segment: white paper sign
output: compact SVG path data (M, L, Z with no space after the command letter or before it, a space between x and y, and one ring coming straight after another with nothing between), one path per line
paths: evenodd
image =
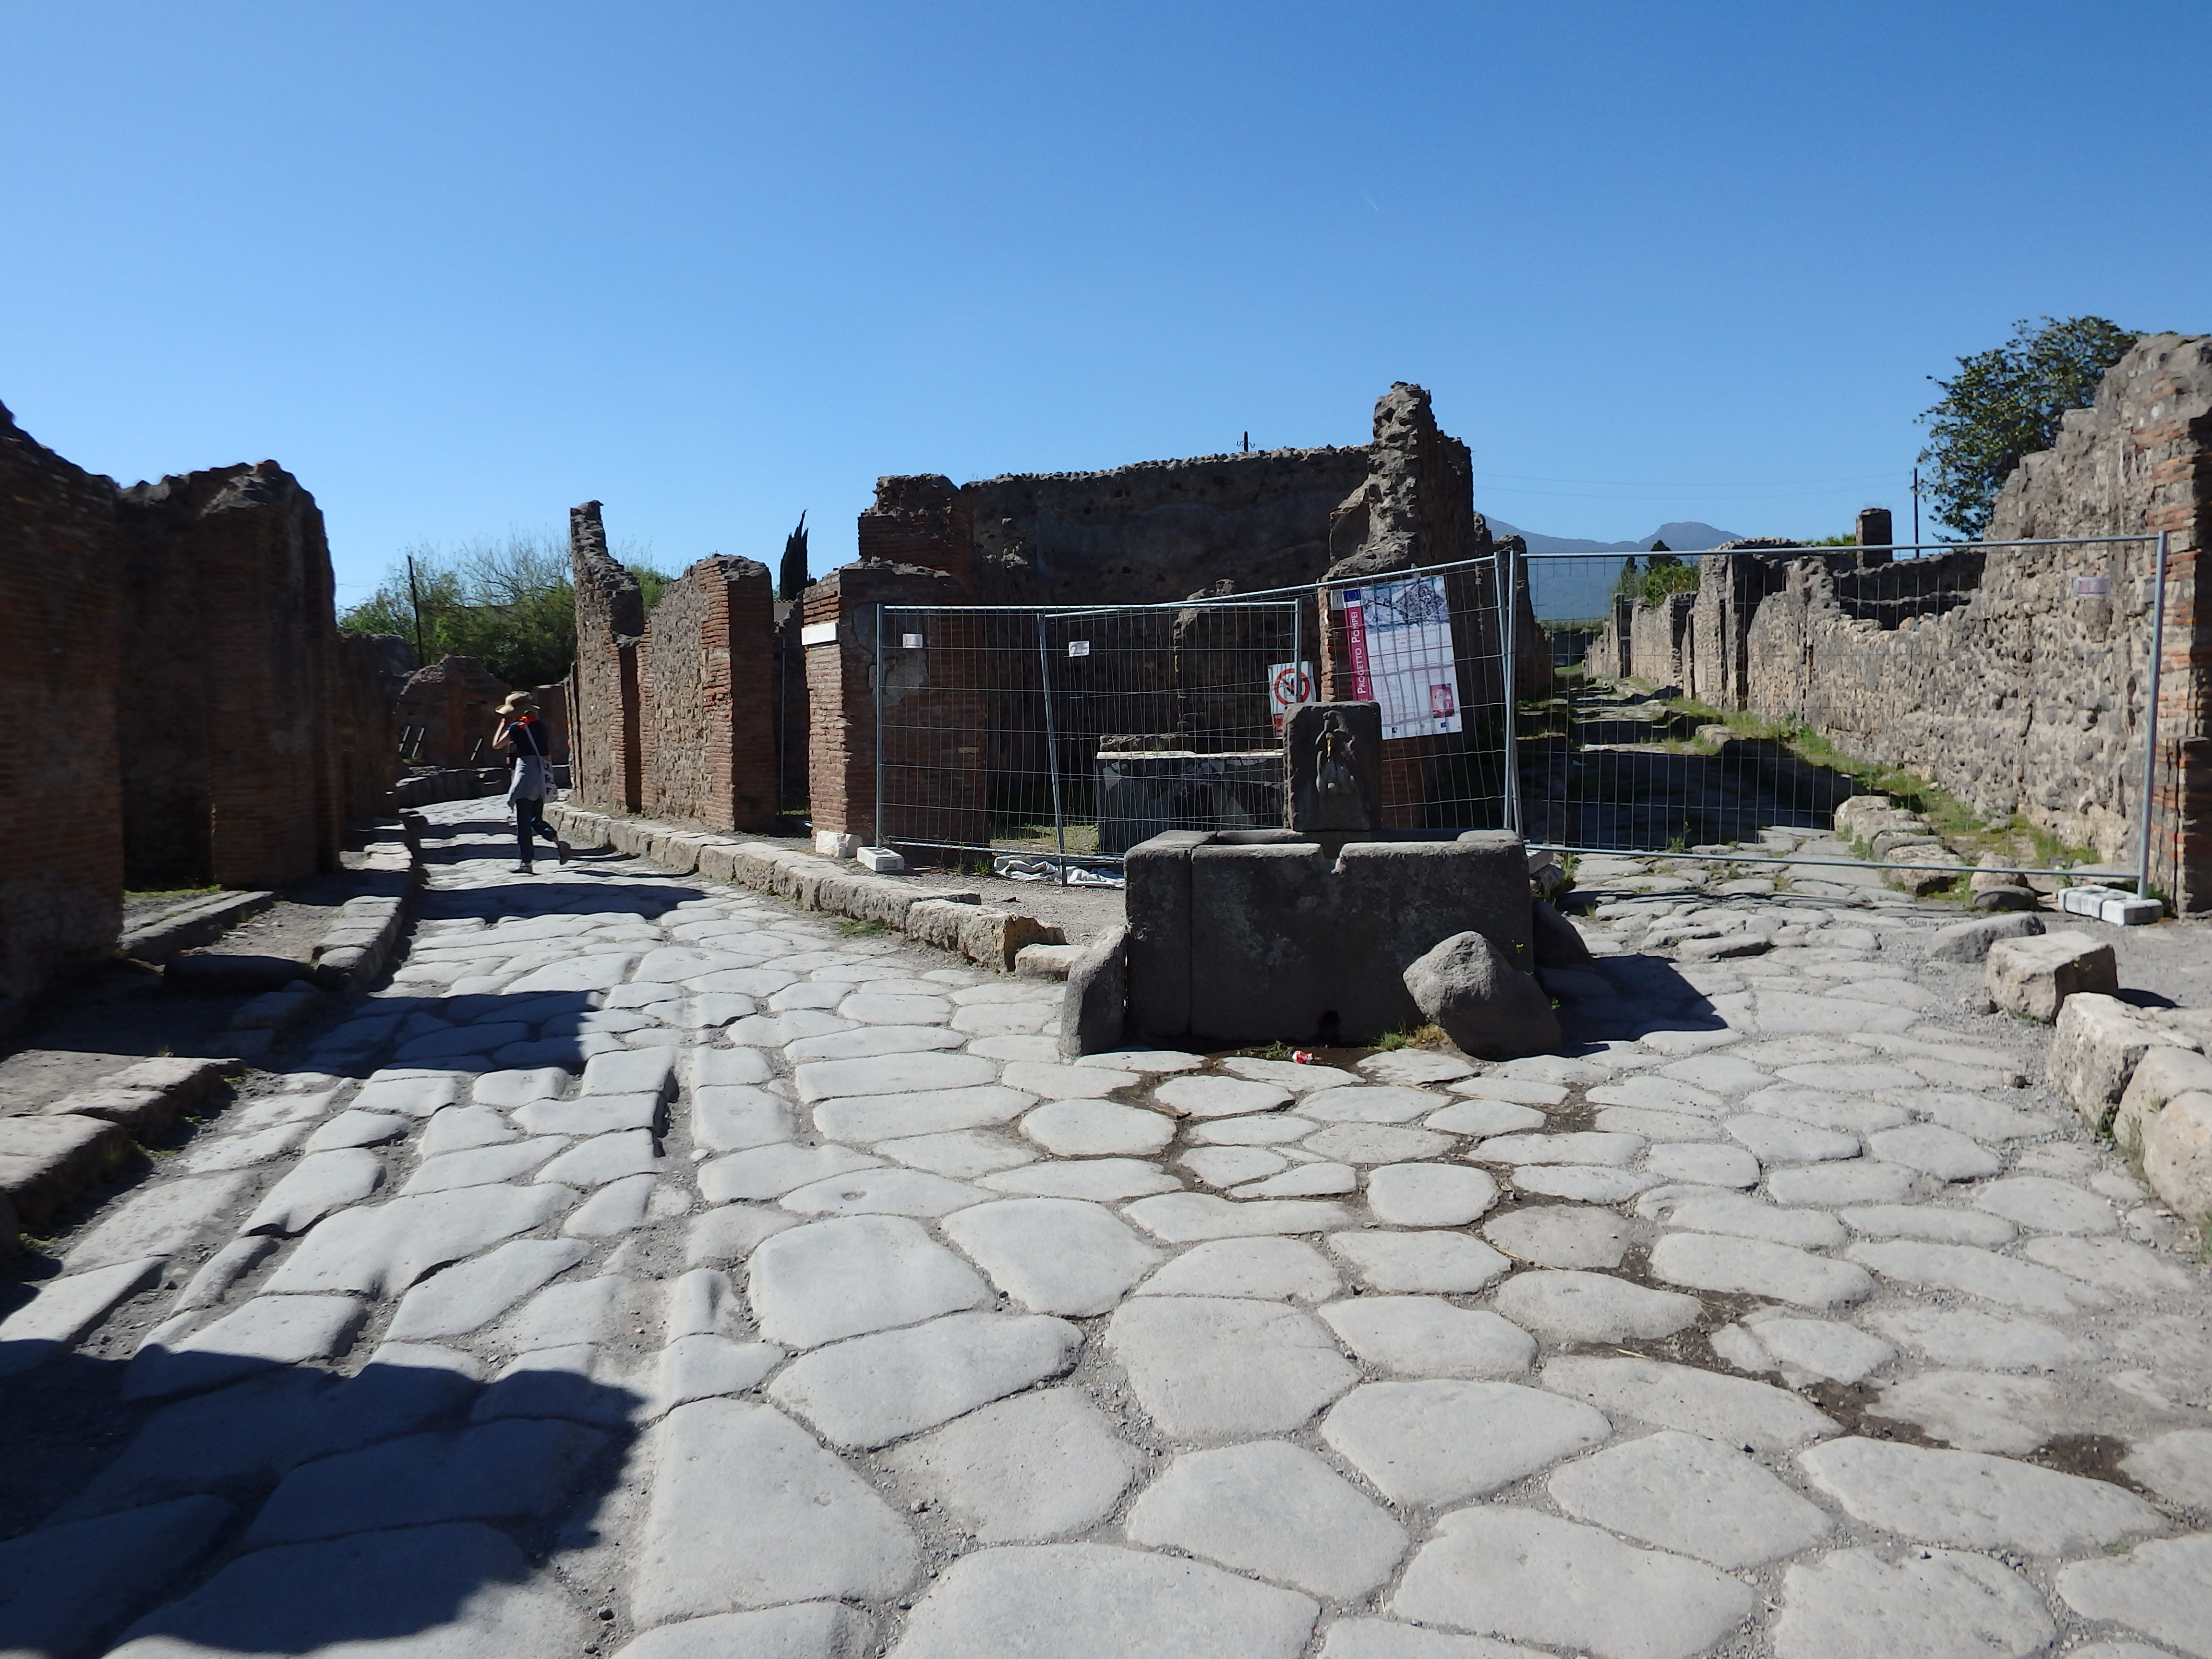
M1384 739L1458 732L1462 730L1449 613L1441 575L1342 590L1343 609L1354 700L1378 702Z
M1067 647L1067 655L1071 658L1078 658L1087 657L1091 653L1091 641L1069 641Z
M902 649L923 649L924 641L922 635L916 633L903 633L901 637Z
M1290 710L1316 701L1316 684L1312 665L1307 662L1274 664L1269 667L1269 694L1274 735L1278 740L1282 739Z

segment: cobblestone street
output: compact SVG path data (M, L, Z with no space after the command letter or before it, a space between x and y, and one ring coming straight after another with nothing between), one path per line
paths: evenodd
M624 1656L629 1659L1449 1659L2086 1656L2212 1659L2212 1268L2042 1080L2047 1030L1978 1012L1979 967L1927 958L1925 936L1960 915L1827 871L1784 884L1585 860L1593 967L1561 989L1576 1055L1481 1064L1413 1047L1334 1066L1146 1050L1060 1059L1058 984L1002 976L735 888L609 856L518 875L496 801L430 806L432 888L397 974L68 1238L58 1274L0 1324L0 1398L14 1473L0 1565L0 1656Z

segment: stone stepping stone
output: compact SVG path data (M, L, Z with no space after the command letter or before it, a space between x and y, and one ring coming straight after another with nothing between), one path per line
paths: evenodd
M1777 1652L1793 1659L1863 1653L2006 1656L2011 1659L2045 1650L2057 1632L2039 1595L2023 1579L1985 1557L1942 1550L1880 1553L1855 1547L1832 1552L1788 1568L1774 1637Z
M1674 1431L1663 1431L1619 1444L1556 1470L1546 1481L1548 1493L1570 1516L1651 1545L1670 1547L1725 1569L1755 1566L1811 1547L1833 1529L1828 1516L1740 1451L1705 1438Z
M1547 1121L1544 1113L1534 1108L1506 1102L1485 1100L1451 1105L1423 1120L1430 1129L1455 1135L1493 1136L1541 1128Z
M1351 1224L1351 1213L1344 1206L1325 1200L1273 1200L1242 1204L1210 1194L1174 1192L1139 1199L1127 1205L1124 1212L1146 1230L1170 1243L1271 1235L1320 1233Z
M1540 1389L1502 1382L1440 1380L1364 1383L1329 1411L1322 1425L1322 1437L1395 1503L1434 1508L1489 1493L1607 1438L1611 1427L1600 1411Z
M886 1214L933 1218L944 1217L964 1206L986 1202L994 1195L981 1188L923 1171L901 1168L879 1167L839 1176L805 1185L783 1195L782 1206L805 1215Z
M1039 1541L1092 1528L1109 1515L1136 1472L1139 1458L1077 1389L1051 1387L990 1404L882 1455L882 1462L985 1544Z
M1342 1285L1335 1268L1311 1245L1289 1238L1259 1237L1245 1239L1222 1239L1198 1244L1167 1263L1134 1292L1139 1295L1243 1297L1316 1303L1338 1295Z
M1593 1528L1522 1509L1473 1508L1446 1516L1412 1563L1386 1607L1397 1617L1630 1659L1688 1659L1735 1629L1757 1606L1752 1590L1711 1567L1680 1555L1635 1548Z
M374 1152L356 1148L313 1153L304 1158L268 1192L240 1231L244 1233L292 1237L306 1231L331 1213L368 1197L383 1182L383 1164Z
M1327 1242L1331 1250L1348 1263L1366 1284L1385 1292L1467 1293L1480 1291L1510 1269L1510 1260L1479 1240L1451 1231L1362 1231L1331 1232Z
M1020 1133L1051 1153L1066 1157L1127 1156L1149 1157L1164 1150L1175 1136L1175 1120L1158 1113L1097 1099L1059 1099L1037 1107L1020 1120Z
M1291 1097L1291 1091L1273 1083L1212 1075L1176 1077L1155 1088L1153 1097L1177 1115L1202 1119L1231 1117L1245 1114L1267 1112L1287 1104Z
M1569 1270L1548 1270L1521 1273L1508 1280L1492 1297L1493 1304L1508 1320L1555 1344L1601 1343L1656 1339L1687 1327L1703 1315L1703 1304L1693 1297L1649 1288L1606 1273Z
M2045 1556L2085 1553L2136 1534L2162 1533L2168 1524L2154 1509L2120 1486L1998 1457L1852 1437L1801 1451L1796 1460L1812 1484L1862 1522L1922 1542Z
M699 1190L710 1203L780 1199L785 1194L820 1181L881 1166L881 1160L840 1145L805 1146L793 1142L757 1147L711 1161L699 1169Z
M789 1347L804 1348L982 1305L991 1300L991 1291L981 1276L910 1218L862 1215L815 1222L766 1238L752 1250L748 1266L748 1298L764 1335Z
M1495 1181L1484 1171L1452 1165L1423 1163L1389 1164L1370 1170L1367 1178L1367 1202L1376 1219L1389 1225L1411 1227L1458 1227L1473 1222L1495 1206L1499 1193Z
M1301 1143L1304 1150L1331 1160L1353 1164L1371 1165L1406 1163L1440 1157L1454 1146L1453 1136L1428 1130L1375 1125L1339 1123L1316 1131Z
M1314 1121L1288 1113L1190 1121L1181 1130L1186 1141L1195 1146L1270 1146L1300 1141L1322 1127Z
M1011 1121L1036 1102L1036 1095L998 1084L975 1086L831 1099L813 1108L815 1126L823 1135L870 1145L883 1140L996 1127Z
M1896 1358L1896 1350L1886 1342L1849 1326L1832 1322L1755 1315L1712 1334L1713 1350L1734 1368L1753 1372L1778 1370L1792 1388L1820 1379L1852 1384Z
M1293 1431L1358 1380L1325 1328L1309 1316L1272 1302L1211 1297L1158 1296L1132 1298L1115 1312L1108 1327L1105 1348L1123 1366L1138 1400L1164 1433L1180 1437L1240 1437Z
M264 1291L286 1296L339 1291L379 1298L398 1296L431 1273L549 1222L574 1205L575 1194L562 1186L489 1185L396 1199L382 1205L356 1206L334 1215L313 1229L265 1282Z
M1082 1344L1082 1330L1065 1321L1042 1316L965 1311L911 1328L859 1337L817 1349L787 1364L766 1391L777 1404L802 1416L836 1446L869 1449L927 1430L1070 1368Z
M630 1617L645 1626L757 1607L817 1600L888 1601L912 1582L919 1559L915 1541L902 1521L867 1484L797 1425L770 1407L713 1398L681 1406L670 1412L651 1435L656 1476L629 1574Z
M900 1659L971 1659L980 1654L1050 1654L1056 1659L1295 1659L1306 1647L1319 1608L1312 1599L1193 1561L1093 1543L982 1549L956 1560L915 1608L899 1644Z
M1084 1316L1108 1312L1161 1261L1164 1254L1101 1205L1064 1199L1035 1198L1000 1200L948 1215L941 1229L948 1239L984 1270L999 1289L1030 1312Z
M2101 1291L2050 1268L1968 1246L1897 1240L1852 1245L1846 1253L1849 1259L1891 1280L1920 1288L1956 1291L2033 1312L2062 1314L2107 1305L2110 1298Z
M1336 1600L1355 1600L1383 1583L1410 1545L1407 1530L1310 1451L1283 1441L1261 1441L1245 1445L1185 1454L1176 1458L1135 1503L1124 1528L1132 1543L1195 1554L1236 1571Z
M1543 1267L1572 1269L1618 1267L1631 1241L1631 1231L1617 1216L1577 1206L1548 1205L1522 1207L1494 1218L1482 1230L1485 1238L1506 1254Z
M1537 1344L1527 1333L1493 1312L1462 1310L1440 1297L1378 1296L1350 1298L1326 1304L1316 1310L1360 1359L1400 1376L1428 1378L1510 1379L1524 1374L1532 1364Z
M1548 1360L1539 1378L1543 1387L1589 1401L1614 1418L1635 1417L1650 1424L1762 1451L1784 1451L1837 1431L1837 1424L1795 1395L1770 1385L1688 1367L1637 1358L1569 1356Z
M956 1179L969 1179L1036 1162L1037 1149L1000 1134L978 1130L966 1130L878 1141L874 1151L902 1164Z
M1182 1183L1152 1164L1125 1158L1094 1158L1060 1163L1034 1163L982 1177L976 1184L996 1192L1018 1195L1067 1198L1104 1202L1178 1194Z
M1326 1121L1375 1124L1401 1124L1437 1110L1441 1097L1426 1091L1391 1085L1373 1085L1324 1090L1306 1096L1298 1104L1301 1114Z
M1872 1276L1862 1267L1764 1240L1676 1231L1659 1240L1650 1255L1653 1277L1692 1289L1760 1297L1818 1310L1844 1306L1868 1298L1875 1288Z

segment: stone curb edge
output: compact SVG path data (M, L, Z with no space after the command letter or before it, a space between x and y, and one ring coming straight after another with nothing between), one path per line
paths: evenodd
M693 830L649 818L598 812L561 802L548 803L545 815L559 834L578 846L610 848L682 872L696 873L774 893L808 908L873 922L1004 972L1012 972L1026 947L1066 944L1061 929L1025 915L981 905L976 896L936 896L887 878L847 869L815 854L765 842Z

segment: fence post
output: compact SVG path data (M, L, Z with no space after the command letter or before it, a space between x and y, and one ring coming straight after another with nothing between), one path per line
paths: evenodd
M884 647L884 621L886 607L879 604L874 607L875 636L872 677L875 750L874 766L874 846L881 848L886 845L884 836L885 745L884 716L884 697L885 674Z
M1055 833L1055 847L1060 856L1057 872L1059 885L1067 884L1064 819L1046 613L1041 611L1035 614L1040 666L1040 686L1045 725L1047 768L1051 788Z
M2153 864L2152 842L2157 774L2157 740L2162 667L2162 654L2169 532L2163 530L2158 533L2155 556L2154 615L2148 690L2146 748L2139 838L2137 896L2148 897Z
M1517 583L1511 542L1508 541L1497 548L1499 583L1500 627L1503 647L1502 681L1504 690L1504 815L1506 829L1518 836L1522 831L1517 763Z

